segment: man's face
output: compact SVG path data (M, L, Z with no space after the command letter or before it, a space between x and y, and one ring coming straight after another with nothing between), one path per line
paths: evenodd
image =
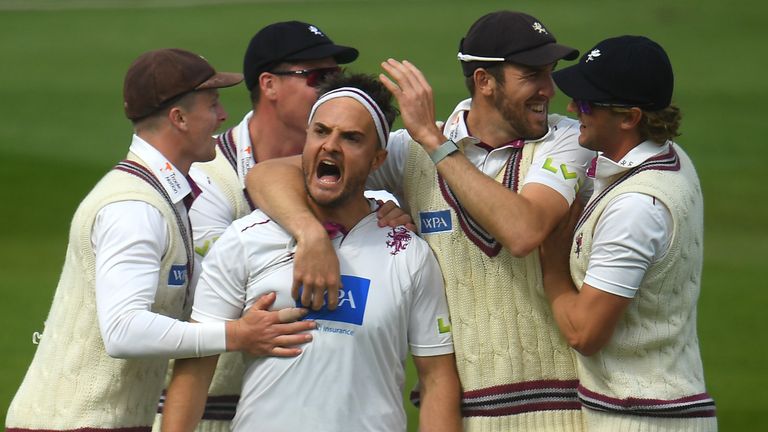
M192 92L188 97L192 99L183 105L183 111L187 120L189 143L187 150L192 161L197 162L211 161L215 156L215 142L213 135L227 118L227 114L219 100L218 90L213 89Z
M291 129L305 131L310 110L318 98L316 87L311 86L306 74L296 75L275 75L277 96L276 101L276 108L279 119ZM274 70L281 72L307 70L338 67L336 62L333 58L329 57L324 59L305 61L298 63L285 63L277 66Z
M531 67L506 63L503 67L505 82L499 86L494 94L493 104L503 118L511 127L516 134L517 138L532 139L541 137L548 131L547 118L549 101L555 95L555 90L551 75L554 64L538 67Z
M580 132L578 140L581 146L590 150L606 152L610 153L610 149L614 147L614 142L619 135L623 116L613 108L596 106L590 106L589 113L583 112L573 100L568 104L567 111L577 114L580 124Z
M341 97L327 101L318 107L307 131L307 137L302 158L302 163L306 189L312 201L320 207L339 207L350 201L363 196L365 182L370 172L379 167L386 157L386 151L380 148L378 137L371 115L358 101L347 97Z

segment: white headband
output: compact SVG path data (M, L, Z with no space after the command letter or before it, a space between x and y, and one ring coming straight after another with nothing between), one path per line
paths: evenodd
M381 148L386 148L389 131L389 126L385 117L381 109L371 97L363 91L357 88L351 87L342 87L328 92L321 96L313 106L310 112L309 117L308 124L311 124L315 112L320 105L332 99L343 97L349 97L356 100L368 110L372 118L381 144Z

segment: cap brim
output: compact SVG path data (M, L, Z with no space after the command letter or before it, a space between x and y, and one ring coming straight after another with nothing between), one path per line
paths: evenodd
M323 44L307 48L298 52L291 54L282 60L287 61L317 60L328 57L333 57L338 64L344 64L349 63L357 59L359 53L357 49L350 47L333 44Z
M214 75L196 87L196 90L231 87L243 81L244 77L242 73L238 73L220 72L214 74Z
M578 64L559 70L554 71L552 75L554 81L560 90L566 95L572 99L590 101L602 101L611 99L611 95L600 89L591 83L580 70L579 64Z
M511 62L528 66L541 66L553 63L562 60L573 60L577 58L579 54L578 50L567 46L554 43L549 43L544 45L518 53L507 56L506 60Z

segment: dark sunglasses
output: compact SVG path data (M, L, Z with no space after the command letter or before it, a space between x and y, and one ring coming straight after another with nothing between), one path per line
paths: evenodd
M594 107L602 107L615 109L617 111L621 111L629 109L638 105L622 104L616 104L604 103L581 100L573 99L574 104L576 105L579 112L583 114L592 114Z
M341 68L337 66L335 67L331 67L300 70L278 71L269 72L274 75L283 76L292 76L301 77L306 79L306 84L311 87L316 87L328 76L340 72Z

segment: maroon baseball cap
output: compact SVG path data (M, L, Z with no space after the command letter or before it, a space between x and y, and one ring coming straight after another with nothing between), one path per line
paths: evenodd
M126 117L132 120L137 120L145 117L155 112L167 102L186 93L197 90L229 87L237 84L243 80L243 75L239 73L216 72L214 68L201 56L182 49L171 48L151 51L144 53L133 62L125 76L123 93L124 97L124 106Z

